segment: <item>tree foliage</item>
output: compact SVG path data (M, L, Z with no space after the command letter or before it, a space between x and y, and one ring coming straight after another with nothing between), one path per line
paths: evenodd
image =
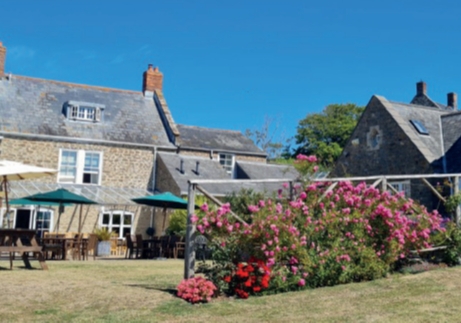
M330 104L320 113L316 113L308 114L305 119L300 120L297 129L297 133L295 137L298 147L294 154L316 155L320 159L322 164L326 166L331 166L337 159L340 155L347 141L351 135L360 117L364 110L364 107L360 107L354 104L349 103L347 104Z

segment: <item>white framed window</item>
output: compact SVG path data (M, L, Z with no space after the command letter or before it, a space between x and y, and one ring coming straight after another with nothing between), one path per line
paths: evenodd
M79 150L74 150L60 149L59 169L58 182L63 183L87 184L96 185L100 185L102 170L102 153L100 152Z
M107 228L108 232L112 232L120 239L125 238L126 234L131 234L133 226L134 214L129 212L115 210L113 211L105 211L100 214L99 226L102 228Z
M83 121L96 122L101 122L103 112L105 107L102 105L94 103L73 101L69 101L67 104L67 110L66 115L69 120Z
M25 207L10 208L10 215L6 217L6 208L2 208L0 214L0 228L6 228L25 229L36 230L39 238L43 237L45 232L50 232L53 230L52 226L53 222L54 210L42 207L24 206Z
M232 154L219 153L219 162L226 171L232 178L234 173L235 160L235 156Z
M404 196L408 198L411 197L411 182L409 181L401 181L397 182L389 182L389 185L399 192L404 192Z
M52 227L53 221L53 217L54 213L52 209L49 209L41 207L41 208L37 209L35 213L35 225L34 229L36 230L37 234L37 236L41 238L43 237L45 232L50 232L54 229Z

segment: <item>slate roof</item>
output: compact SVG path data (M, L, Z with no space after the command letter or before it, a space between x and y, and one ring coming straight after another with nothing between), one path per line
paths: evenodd
M443 110L452 110L452 108L440 103L436 102L428 97L426 94L422 94L418 95L418 94L412 99L413 100L409 103L414 105L421 106L431 107Z
M444 155L442 131L441 116L454 112L451 110L442 110L438 108L434 108L418 105L389 101L382 97L376 96L413 143L420 151L430 164L440 160ZM429 135L425 135L419 134L415 127L411 124L410 120L417 120L425 126L429 133Z
M164 163L173 180L179 188L181 195L188 195L188 180L200 179L231 180L229 176L219 163L218 161L206 158L161 152L156 156ZM297 174L290 170L289 174L284 172L287 168L286 166L278 166L261 163L252 163L236 161L236 167L245 170L247 174L252 175L251 179L288 179L293 178L293 180L297 178ZM233 192L239 192L242 188L251 189L257 192L265 192L269 194L276 191L281 188L283 183L236 183L214 184L202 184L203 188L215 196L224 196ZM197 160L200 162L199 171L199 176L195 172ZM183 162L184 174L180 173L180 161L182 158ZM249 179L249 177L243 177L243 179Z
M100 87L75 84L13 75L11 79L4 78L0 80L0 131L9 132L88 139L99 141L112 141L173 147L168 138L153 99L146 99L141 92L112 89ZM69 101L88 102L104 106L103 118L102 122L83 122L68 120L64 114L64 104Z
M178 143L182 146L180 147L210 150L214 150L220 152L227 152L244 153L256 155L266 156L266 154L254 144L252 140L244 136L241 132L237 131L225 130L183 125L178 124L177 127L180 133L180 138Z
M264 164L252 162L237 161L237 178L260 179L275 179L282 178L286 179L290 178L295 179L300 175L293 166L286 165Z

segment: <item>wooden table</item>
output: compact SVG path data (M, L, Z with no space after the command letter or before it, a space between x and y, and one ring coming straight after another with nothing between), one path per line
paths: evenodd
M13 258L15 253L20 253L26 268L30 269L32 268L29 261L28 256L31 251L40 263L42 269L47 270L48 268L46 264L42 249L42 248L38 243L36 239L36 233L34 230L12 229L0 229L0 253L5 252L9 253L10 265L10 269L14 268L13 267Z
M148 240L143 240L143 243L142 258L150 258L159 257L161 254L161 243L160 239L146 239Z
M42 239L42 246L46 258L49 251L53 252L57 252L61 254L61 260L67 260L67 254L68 250L77 249L75 250L78 255L78 259L81 260L83 255L82 254L82 250L84 250L89 240L85 238L80 239L76 238L56 237L50 236Z

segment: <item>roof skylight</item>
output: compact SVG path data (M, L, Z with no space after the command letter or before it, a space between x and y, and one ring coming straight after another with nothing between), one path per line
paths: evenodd
M425 135L429 135L429 133L425 126L424 127L423 123L418 120L412 119L410 121L415 128L420 134Z

